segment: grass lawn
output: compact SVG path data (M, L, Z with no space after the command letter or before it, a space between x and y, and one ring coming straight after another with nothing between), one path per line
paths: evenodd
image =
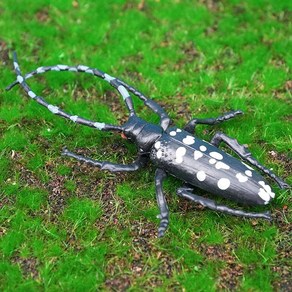
M214 127L198 126L198 135L207 140L220 130L246 144L257 159L291 184L292 154L292 81L291 68L292 2L288 0L217 1L213 0L185 1L181 0L131 1L92 1L5 0L0 2L0 285L1 291L94 291L98 290L121 291L125 290L232 291L291 291L291 242L289 236L291 217L291 192L280 189L273 183L277 198L266 208L247 208L252 211L272 210L273 222L238 218L207 210L177 197L175 191L182 183L174 178L167 178L165 189L170 211L170 226L164 238L157 239L158 222L154 183L154 167L150 165L138 172L125 174L104 172L60 155L62 147L97 159L130 163L136 155L136 148L116 135L81 126L53 115L47 110L29 99L18 86L7 92L3 89L15 79L11 57L13 49L17 51L22 72L26 73L42 65L68 64L73 65L82 64L98 68L131 84L163 106L180 128L193 117L215 117L230 110L241 109L246 114ZM39 95L68 112L95 120L117 124L126 121L126 110L118 94L105 82L88 75L63 72L50 72L30 79L28 83ZM135 105L141 117L153 122L158 122L157 116L142 106L142 102L135 98ZM241 206L212 197L237 209Z

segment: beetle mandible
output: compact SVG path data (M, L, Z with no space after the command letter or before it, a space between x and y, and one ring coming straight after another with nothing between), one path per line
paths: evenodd
M24 89L28 96L55 114L79 124L85 125L99 130L120 132L123 136L135 143L138 149L138 158L132 163L127 165L114 163L106 161L99 161L73 153L64 148L62 154L108 171L117 172L125 172L138 170L146 164L149 160L157 166L155 174L156 197L160 213L158 217L160 221L158 232L159 237L163 236L169 224L169 212L165 197L163 193L162 185L165 178L169 174L183 181L184 185L176 190L178 195L213 210L239 216L271 220L270 212L257 213L238 210L219 204L212 200L192 193L195 187L237 202L250 205L267 205L275 195L271 188L261 174L254 169L251 165L264 173L276 181L280 188L286 188L290 186L279 178L273 172L262 165L253 157L247 148L239 144L237 140L232 138L221 132L217 132L209 142L199 139L195 134L195 127L200 124L215 125L233 118L243 113L239 110L231 111L216 118L199 119L195 118L188 122L183 129L171 125L171 119L162 107L128 84L99 70L82 65L75 66L61 65L39 67L26 75L22 75L17 59L16 53L13 53L14 67L17 77L16 81L6 88L9 90L17 83ZM129 112L128 122L120 126L85 119L77 115L68 114L56 106L48 103L40 96L34 92L25 81L33 76L50 71L67 71L88 73L105 80L119 92ZM147 107L156 113L160 118L159 125L149 123L137 116L133 104L130 92L141 99ZM243 160L240 160L219 149L220 143L224 143Z

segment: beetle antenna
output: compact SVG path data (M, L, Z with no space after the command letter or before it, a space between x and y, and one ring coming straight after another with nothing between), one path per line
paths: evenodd
M130 116L135 115L135 112L132 99L129 93L125 87L121 84L118 79L111 76L105 73L100 70L83 65L74 66L62 65L57 65L53 66L42 66L37 68L37 69L30 72L22 77L26 80L38 74L41 74L50 71L64 71L79 72L91 74L95 76L103 79L110 83L114 88L118 90L124 101L130 113ZM20 82L17 80L11 84L6 87L7 92L8 91ZM17 63L19 69L19 66L17 60L16 54L14 51L13 55L14 63L14 68Z
M38 74L44 73L50 71L62 71L81 72L88 73L105 80L116 89L118 90L122 97L130 113L130 116L135 115L135 112L132 99L129 93L130 92L136 96L143 101L144 105L154 112L159 115L160 119L160 124L165 131L167 129L171 121L169 116L161 106L151 99L147 97L142 93L135 88L123 81L97 69L82 65L75 66L59 65L54 66L44 66L40 67L35 70L28 73L22 77L26 80ZM9 90L20 82L17 80L11 84L6 87L7 92Z
M52 113L71 120L76 123L99 129L99 130L110 131L110 130L122 132L125 129L121 126L118 126L89 120L83 118L76 115L71 115L65 112L58 107L48 103L42 97L35 94L33 90L29 86L26 82L26 79L33 77L35 75L43 73L50 71L63 71L82 72L90 74L104 79L109 82L112 86L116 88L122 96L125 103L130 113L130 116L135 115L135 113L132 100L126 88L122 85L120 85L116 79L111 77L107 74L99 70L87 67L83 65L73 66L62 65L50 66L46 66L40 67L24 76L22 75L17 58L16 51L13 54L13 61L14 67L17 77L16 81L7 87L6 90L9 90L17 84L19 84L25 90L29 97L35 100L41 105L45 107L52 112Z

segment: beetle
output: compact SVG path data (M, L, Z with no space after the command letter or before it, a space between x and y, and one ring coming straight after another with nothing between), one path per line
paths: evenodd
M276 181L280 188L289 188L289 185L256 160L245 146L239 144L237 140L232 138L221 132L217 132L209 142L199 139L195 134L196 125L215 125L233 118L243 113L239 110L231 111L216 118L209 118L205 119L193 118L187 123L183 129L171 125L172 121L163 108L130 85L97 69L82 65L75 66L61 65L39 67L26 75L22 75L17 58L14 52L13 59L14 68L17 76L16 81L5 89L9 90L18 83L29 97L45 107L54 114L70 120L78 124L85 125L103 131L112 131L121 133L123 137L135 143L138 149L138 155L136 160L128 165L96 160L76 154L63 147L62 155L74 158L79 161L113 172L124 172L135 171L141 168L150 160L156 166L155 179L156 195L160 222L158 230L158 238L164 235L169 223L169 211L163 191L163 182L167 175L172 175L185 183L177 189L177 195L216 211L238 216L271 220L270 211L259 213L233 209L224 205L217 204L214 200L197 195L193 193L194 188L199 188L203 190L243 204L252 205L266 205L274 198L275 194L264 178L257 170L261 171ZM129 112L129 117L126 123L120 126L89 120L76 115L68 114L56 106L46 102L44 98L38 95L31 89L26 80L34 76L49 71L67 71L88 73L105 80L119 92ZM150 123L140 118L136 114L131 96L129 92L141 99L145 105L160 117L159 125ZM219 148L220 143L225 144L238 155L240 159L234 157Z

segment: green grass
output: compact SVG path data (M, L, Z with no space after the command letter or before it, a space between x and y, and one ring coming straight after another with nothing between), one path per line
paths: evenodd
M158 225L154 183L154 167L148 166L142 171L122 175L103 172L59 155L63 146L101 160L129 162L135 157L136 149L117 135L100 132L74 124L55 116L31 100L18 87L6 93L4 88L15 79L11 57L12 49L17 51L22 71L28 72L41 65L66 64L83 64L100 69L133 85L162 105L180 127L193 117L214 117L232 109L243 109L245 115L215 127L198 127L198 135L208 140L219 129L247 145L256 158L291 184L292 112L291 75L291 1L173 1L80 1L14 0L0 3L0 239L0 290L5 291L53 291L138 290L145 289L161 291L169 290L204 291L224 290L255 291L287 290L292 285L289 276L289 222L291 218L291 193L274 188L278 197L266 208L252 208L256 210L271 209L274 219L273 223L232 217L199 208L176 197L175 190L181 183L170 177L164 184L169 205L171 222L167 233L163 239L155 238ZM89 76L51 72L29 80L30 86L38 93L70 113L105 122L118 123L125 117L126 111L117 95L108 84ZM140 101L134 100L141 117L156 123L158 118L142 106Z

